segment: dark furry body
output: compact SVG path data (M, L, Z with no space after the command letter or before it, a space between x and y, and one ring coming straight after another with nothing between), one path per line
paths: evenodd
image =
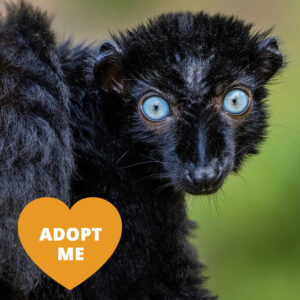
M183 14L163 16L154 23L114 39L124 53L123 63L126 67L127 90L121 97L118 93L101 90L93 76L93 67L97 62L95 49L81 46L73 48L69 42L61 46L57 46L45 16L23 4L10 9L8 17L1 26L0 38L1 90L1 159L0 190L1 194L0 231L0 288L3 299L189 299L211 300L215 298L202 288L204 279L201 275L202 266L187 241L188 234L192 226L186 215L183 190L176 190L165 176L152 176L165 173L161 157L154 145L164 149L168 147L180 154L182 162L193 161L195 154L192 150L188 154L182 145L194 150L197 119L189 115L188 129L179 123L176 144L171 135L164 135L165 145L146 128L137 117L135 97L145 82L167 92L174 91L186 99L180 103L187 115L189 110L199 111L199 118L205 114L207 135L219 141L219 148L212 143L207 143L205 157L209 159L210 153L218 153L231 169L238 169L243 157L256 151L256 145L263 139L266 113L262 99L266 96L265 83L257 71L261 63L258 57L257 45L266 35L250 37L250 28L237 21L219 16L212 18L200 13L197 18ZM123 231L120 244L111 258L97 273L71 292L67 291L41 273L27 257L18 240L16 232L16 221L21 210L30 200L44 196L56 197L71 205L81 198L95 196L107 199L117 207L123 220ZM251 86L255 96L254 113L240 126L238 134L223 120L209 121L210 109L195 103L194 98L212 97L216 83L232 82L237 78ZM192 41L195 37L189 34L191 28L204 28L197 37L202 43L202 68L214 82L204 87L199 84L188 89L179 74L183 72L188 59L199 58ZM205 69L204 65L213 57L210 49L216 49L215 55L223 55L227 60L215 59L214 65ZM176 55L181 57L182 64L171 70L168 65L176 63ZM230 135L235 135L235 143L228 141ZM224 34L224 23L228 34ZM207 41L207 35L214 37ZM196 73L193 82L198 80Z

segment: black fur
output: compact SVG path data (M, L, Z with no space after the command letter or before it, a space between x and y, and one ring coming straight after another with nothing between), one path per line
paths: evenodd
M21 246L17 233L17 222L20 212L28 202L38 197L47 196L57 197L70 204L69 190L71 174L73 168L72 137L68 120L69 110L69 93L68 88L64 83L63 75L57 54L54 37L49 28L49 22L45 15L23 5L19 6L9 6L6 19L1 19L0 30L0 128L0 231L0 276L1 280L8 282L15 288L22 290L26 293L33 289L39 282L42 273L27 256Z
M19 5L9 6L8 15L1 23L0 40L1 153L0 164L1 221L0 232L0 292L8 299L190 299L215 300L203 287L205 279L201 275L202 266L187 241L188 234L193 225L186 217L184 191L200 194L213 192L221 186L228 173L238 170L245 156L257 152L257 145L264 139L266 123L265 98L267 94L265 84L282 65L282 58L275 39L267 38L268 33L252 34L250 26L234 18L185 13L163 15L135 29L113 37L100 46L100 54L92 47L74 46L69 42L57 47L46 16L23 2ZM58 197L70 205L83 197L96 196L106 198L117 207L123 219L123 233L119 246L109 261L95 274L80 286L69 292L42 274L26 256L17 238L16 224L19 213L26 203L40 196ZM215 99L232 84L245 86L253 94L253 108L244 119L234 120L215 107ZM177 108L177 115L162 125L154 126L143 119L138 110L138 102L148 91L154 91L168 99ZM186 173L197 169L202 175L201 190L187 183Z

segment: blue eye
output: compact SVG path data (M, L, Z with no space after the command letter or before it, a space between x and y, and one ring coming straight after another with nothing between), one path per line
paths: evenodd
M226 95L223 101L223 109L227 112L233 115L240 115L247 111L250 102L249 99L248 95L243 91L239 89L235 89L226 94Z
M151 96L144 101L142 105L142 111L146 118L147 118L152 121L160 121L164 119L169 115L170 111L170 107L167 101L162 98L158 96Z

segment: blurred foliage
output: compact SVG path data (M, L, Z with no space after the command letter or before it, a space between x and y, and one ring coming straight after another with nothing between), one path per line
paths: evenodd
M218 194L207 197L187 198L188 211L191 217L199 226L192 239L193 244L197 247L200 258L208 267L206 273L210 278L206 285L223 300L300 300L300 142L300 102L298 91L300 72L300 5L298 0L280 0L251 1L229 0L222 1L202 0L149 0L63 0L32 0L56 16L54 23L56 29L65 34L60 34L61 38L73 33L76 40L96 41L107 38L108 32L131 27L158 13L179 10L190 10L195 11L203 9L211 13L219 12L237 15L256 24L256 30L264 29L275 26L273 34L279 38L282 50L290 64L270 87L270 121L269 138L261 148L261 154L248 160L240 174L230 176L222 190Z

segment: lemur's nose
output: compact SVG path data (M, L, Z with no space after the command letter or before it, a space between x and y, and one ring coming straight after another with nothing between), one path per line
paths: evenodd
M196 167L188 169L185 172L185 179L186 183L194 189L200 192L208 192L212 191L217 187L220 182L222 178L222 174L217 170L211 166L206 166L208 167Z
M197 169L196 167L192 173L192 178L195 184L200 184L204 182L208 184L213 181L217 174L216 174L215 170L211 167L201 168L203 167L198 167Z

